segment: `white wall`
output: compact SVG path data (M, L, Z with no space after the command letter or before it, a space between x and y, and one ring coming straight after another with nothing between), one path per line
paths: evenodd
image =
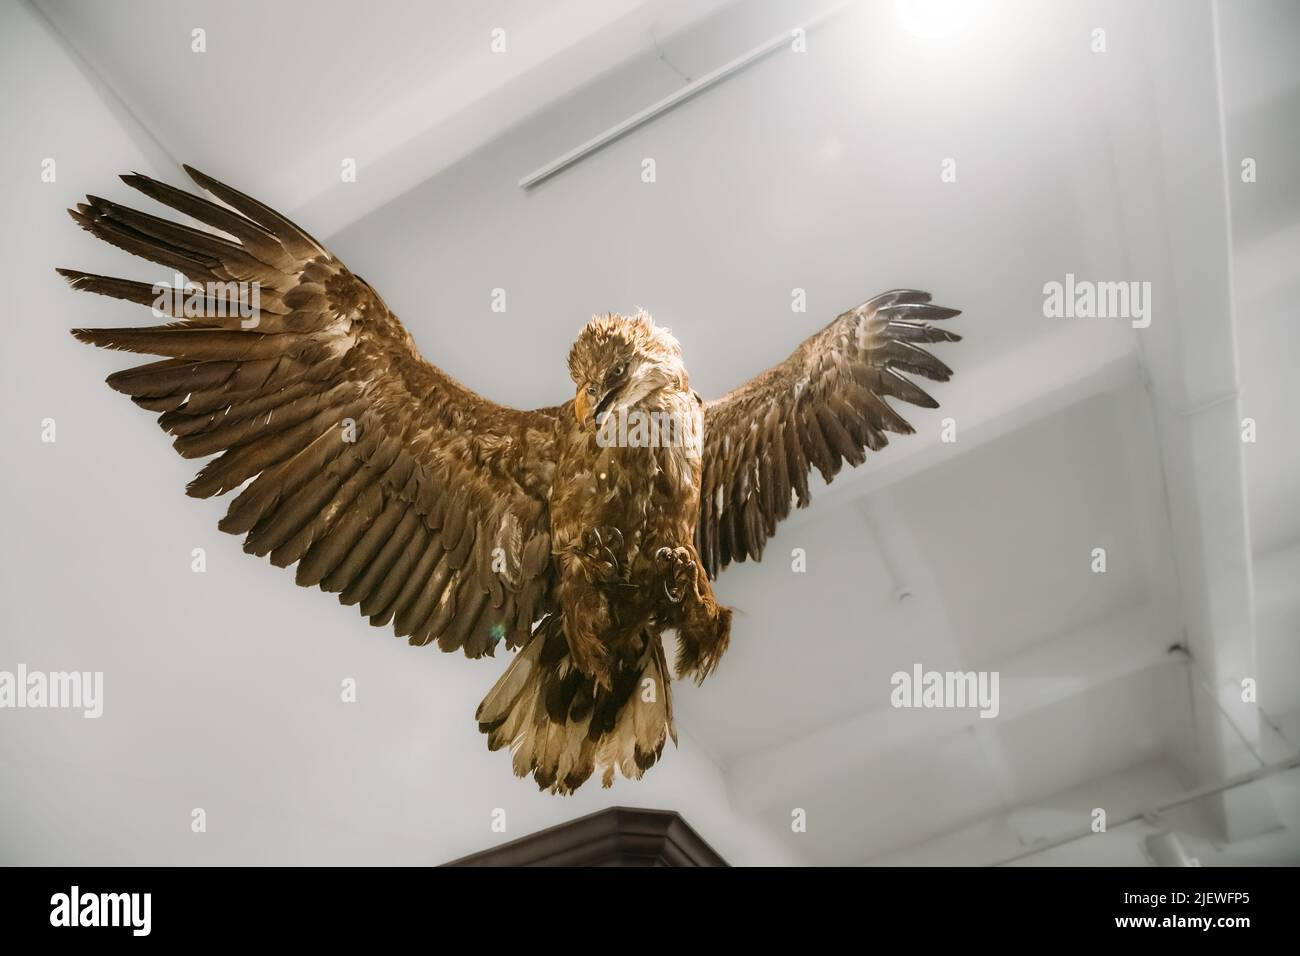
M27 5L0 5L3 114L4 285L9 300L3 362L4 406L3 549L0 553L0 669L104 671L104 714L97 720L60 710L0 710L0 864L438 863L612 804L676 809L727 858L737 864L797 862L730 810L719 770L687 736L640 785L621 782L609 792L590 786L574 799L549 796L511 775L506 754L488 754L471 715L504 664L407 647L318 592L295 588L288 573L242 555L237 540L214 530L221 503L191 501L182 492L195 467L173 454L151 417L108 389L101 379L131 360L77 345L66 330L77 325L145 324L150 316L137 307L72 293L53 271L56 265L157 280L164 274L83 234L62 211L88 192L121 199L133 195L115 176L132 169L180 181L160 167L158 145L128 133L95 87ZM345 676L358 682L358 703L341 704L338 687ZM495 835L488 827L495 807L507 810L508 833ZM208 572L191 572L191 549L206 548ZM191 833L191 809L207 811L207 834ZM57 160L57 182L39 180L44 157ZM39 440L44 418L56 420L56 443Z

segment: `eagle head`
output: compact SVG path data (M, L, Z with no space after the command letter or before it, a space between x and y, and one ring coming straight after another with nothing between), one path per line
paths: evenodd
M571 348L568 360L570 374L577 387L574 412L580 426L599 428L611 410L635 407L663 390L678 391L688 388L688 378L682 359L680 345L667 328L657 327L648 312L640 310L631 316L612 313L593 316Z

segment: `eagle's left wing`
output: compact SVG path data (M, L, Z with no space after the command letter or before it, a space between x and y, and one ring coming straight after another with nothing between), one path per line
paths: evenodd
M791 509L792 490L799 508L809 504L808 475L815 466L829 484L846 459L855 466L865 462L864 449L879 450L887 444L887 432L910 434L915 430L885 400L892 397L924 407L938 407L934 399L900 373L907 372L946 382L952 371L919 344L961 340L959 335L927 324L959 315L959 311L930 304L930 294L913 290L886 292L843 314L803 342L787 360L705 407L701 511L695 545L711 578L733 561L760 560L766 542Z
M406 329L371 288L306 232L254 199L186 166L191 177L225 206L138 174L124 177L128 185L224 234L196 229L92 196L71 213L93 236L167 267L196 284L179 289L59 269L79 289L143 304L174 321L148 327L73 330L81 342L165 358L110 375L108 384L156 414L182 456L210 459L186 490L200 499L240 489L218 527L245 536L245 550L284 568L297 562L296 583L319 587L415 644L436 644L475 657L491 654L498 643L521 646L550 605L551 560L548 497L555 466L557 407L518 411L487 400L423 359Z

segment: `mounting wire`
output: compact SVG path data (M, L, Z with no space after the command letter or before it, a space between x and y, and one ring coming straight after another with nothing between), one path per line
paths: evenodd
M1195 789L1149 810L1139 810L1127 815L1110 826L1116 828L1138 821L1157 817L1161 814L1188 803L1224 792L1300 767L1300 753L1295 753L1272 764L1265 765L1235 776L1221 783L1211 784ZM1095 835L1090 826L1057 838L1039 843L1024 852L995 862L991 866L1004 866L1060 846Z
M1218 783L1206 785L1183 794L1152 809L1135 811L1111 825L1116 828L1141 820L1152 821L1161 814L1182 805L1300 767L1300 752L1296 752L1272 764L1268 764L1219 701L1217 696L1200 670L1194 657L1185 645L1177 644L1169 649L1182 654L1192 677L1212 699L1220 712L1259 764L1256 768ZM1001 860L991 865L1003 866L1095 834L1089 826L1053 839L1038 843L1021 853ZM1289 742L1263 708L1256 704L1256 709L1264 720L1289 747Z

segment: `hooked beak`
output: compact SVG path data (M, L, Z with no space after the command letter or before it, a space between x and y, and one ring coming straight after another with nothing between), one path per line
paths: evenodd
M618 388L612 388L604 393L593 408L591 400L585 389L580 389L575 398L574 411L575 417L580 426L584 426L590 421L597 429L602 425L605 417L617 398Z
M618 389L610 389L601 399L594 410L593 417L595 424L598 429L602 426L607 415L610 409L614 404L618 393Z

